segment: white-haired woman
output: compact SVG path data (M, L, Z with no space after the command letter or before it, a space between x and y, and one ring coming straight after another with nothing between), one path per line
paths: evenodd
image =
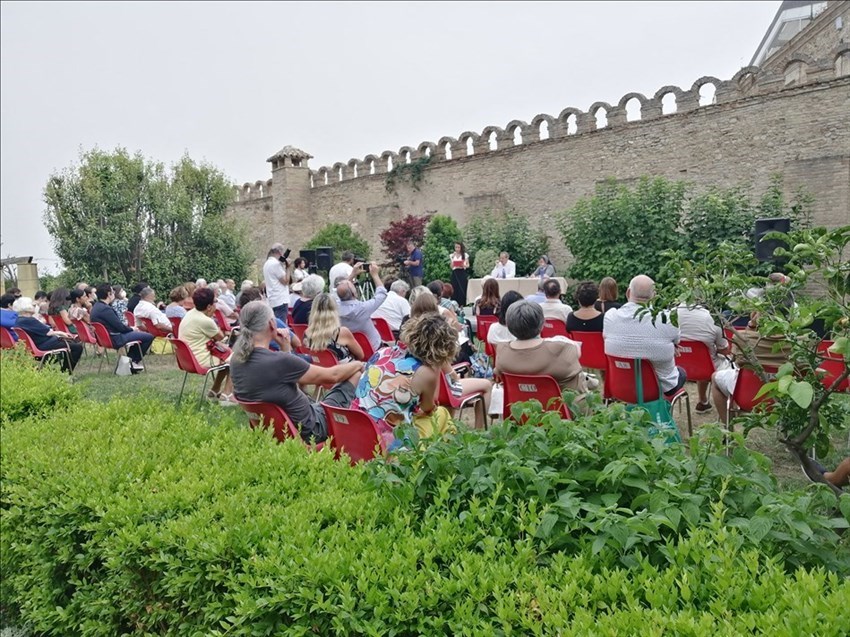
M83 352L83 345L73 341L74 335L53 329L34 317L38 310L31 297L20 297L12 304L12 310L18 314L15 326L28 334L39 349L46 350L68 349L71 357L61 356L60 359L63 370L71 372L79 360Z
M308 323L313 300L318 295L323 292L325 283L324 279L320 276L315 274L310 274L303 279L301 283L301 298L293 305L292 312L292 323L304 325Z

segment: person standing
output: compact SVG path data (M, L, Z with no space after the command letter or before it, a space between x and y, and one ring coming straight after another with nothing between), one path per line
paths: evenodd
M283 258L284 248L281 243L275 243L269 251L267 260L263 267L263 271L267 300L277 318L286 321L289 298L289 290L290 274L287 261Z
M466 296L468 281L469 256L466 252L463 242L456 242L454 245L454 252L450 255L451 271L451 284L453 288L452 298L462 309L466 304Z
M408 272L411 279L412 286L414 287L422 285L424 273L424 262L421 250L416 245L413 240L408 240L407 247L409 254L408 258L404 261L404 265L408 268Z

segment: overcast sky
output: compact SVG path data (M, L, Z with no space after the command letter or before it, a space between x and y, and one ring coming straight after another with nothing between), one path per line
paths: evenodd
M704 74L728 79L750 60L781 2L525 2L311 3L194 2L2 3L2 149L1 256L35 256L41 270L54 271L58 264L43 222L42 188L51 173L76 163L81 150L123 148L169 164L185 153L218 166L237 184L271 177L266 158L288 143L312 153L311 168L462 133L546 113L556 115L568 105L586 110L595 100L616 103L626 92L639 91L649 96L668 83L686 88Z

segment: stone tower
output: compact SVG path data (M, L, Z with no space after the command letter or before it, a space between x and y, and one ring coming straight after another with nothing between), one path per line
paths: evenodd
M313 157L300 149L288 145L267 159L272 165L272 226L269 230L272 235L268 242L279 241L288 246L289 236L288 227L310 215L310 173L307 161Z

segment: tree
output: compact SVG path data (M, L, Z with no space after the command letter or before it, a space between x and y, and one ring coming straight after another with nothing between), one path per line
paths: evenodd
M527 217L513 211L500 213L485 212L473 218L464 230L468 250L476 277L480 271L491 272L496 259L486 258L486 264L479 262L479 252L486 249L495 252L497 257L502 250L508 252L516 265L518 276L523 276L536 269L538 260L542 255L548 253L549 239L544 232L536 231L531 228Z
M390 262L396 262L400 259L407 257L408 252L406 245L407 241L412 241L418 246L422 246L425 233L425 229L430 217L428 214L417 216L410 214L399 220L391 222L389 226L380 234L380 238L384 252Z
M337 261L342 253L347 250L353 252L357 258L368 259L370 255L370 245L348 225L339 223L332 223L325 226L306 243L305 248L330 247L334 248L334 255Z
M181 281L215 277L242 278L250 260L243 226L224 216L233 196L230 181L217 169L207 164L196 164L186 155L167 172L163 164L146 160L140 153L130 156L124 148L118 148L112 154L96 149L81 154L80 163L50 176L44 191L46 205L45 222L54 242L55 248L72 278L130 283L145 279L162 293Z
M426 229L423 250L425 270L425 280L430 281L439 279L445 282L449 281L451 277L451 266L448 258L453 251L454 243L462 240L461 232L456 222L451 217L439 214L432 217Z

